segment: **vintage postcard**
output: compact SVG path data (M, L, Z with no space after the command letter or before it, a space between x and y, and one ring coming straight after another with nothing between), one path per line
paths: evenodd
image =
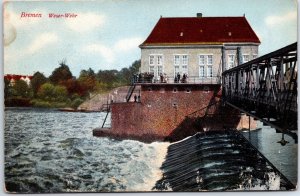
M100 0L93 1L3 1L4 101L4 170L5 192L11 193L134 192L186 192L219 191L267 191L272 190L297 191L298 180L297 75L297 0L251 0L213 0Z

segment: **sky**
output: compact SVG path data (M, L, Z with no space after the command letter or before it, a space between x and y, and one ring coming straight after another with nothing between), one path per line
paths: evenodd
M59 1L7 2L3 4L4 48L4 74L12 74L33 75L37 70L49 76L62 60L65 60L74 76L78 76L81 70L91 68L96 72L107 69L115 69L119 70L130 65L141 57L141 51L138 46L146 39L161 16L166 17L195 17L197 13L201 13L205 16L241 16L245 14L246 18L258 36L261 42L259 49L259 56L273 51L297 41L297 0L213 0L124 0L99 0L97 1ZM59 14L72 13L77 14L76 18L48 18L51 13ZM42 18L27 18L21 17L21 12L30 13L42 13Z

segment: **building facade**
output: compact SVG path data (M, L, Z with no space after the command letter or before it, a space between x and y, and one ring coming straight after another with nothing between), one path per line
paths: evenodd
M139 74L134 76L133 84L128 89L126 101L122 102L113 101L110 105L111 117L111 127L95 129L93 133L96 136L136 139L149 142L160 140L177 141L198 132L214 130L242 129L247 128L255 129L256 125L253 119L241 115L239 111L232 108L222 106L221 101L222 91L220 83L222 71L257 57L260 41L250 26L245 17L200 17L186 18L160 18L158 22L146 40L140 45L141 51L141 69ZM139 97L133 101L132 97Z
M201 17L177 18L160 18L156 25L146 40L140 45L141 51L141 73L150 73L154 76L152 82L159 81L161 74L167 78L166 82L173 82L178 73L182 76L187 75L187 82L195 82L199 83L212 82L217 82L221 75L222 71L252 60L258 56L258 49L260 42L258 38L247 21L245 17Z

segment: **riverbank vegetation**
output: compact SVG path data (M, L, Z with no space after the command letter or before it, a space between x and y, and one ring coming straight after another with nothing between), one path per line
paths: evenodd
M56 69L54 69L51 75L47 78L42 72L35 72L29 84L28 84L23 80L15 80L13 83L6 78L4 78L4 86L5 106L10 106L14 107L19 106L45 107L58 108L70 107L75 109L86 100L99 93L105 93L116 87L130 85L132 75L137 73L140 67L140 60L138 60L133 62L131 66L118 70L99 70L96 74L93 69L81 70L80 74L77 78L73 75L65 61L61 61Z

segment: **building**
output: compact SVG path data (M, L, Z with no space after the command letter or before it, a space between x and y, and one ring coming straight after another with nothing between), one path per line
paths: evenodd
M199 83L210 82L217 82L222 70L231 68L239 64L244 63L257 57L260 41L245 17L202 17L202 14L197 14L197 17L175 18L165 18L161 17L146 40L140 45L141 51L141 73L149 72L154 75L153 80L160 81L160 75L167 76L167 82L173 82L177 74L180 73L181 77L186 73L188 82L195 82Z
M220 103L221 93L221 78L222 71L257 57L260 41L247 21L245 17L203 17L199 13L197 17L179 18L165 18L161 17L148 37L140 46L141 50L141 68L140 73L136 75L126 97L126 102L113 101L110 106L111 116L111 128L94 129L94 136L110 136L118 138L128 138L146 141L164 140L175 141L198 132L211 130L247 128L256 128L253 119L247 118L234 109L222 107ZM136 97L136 101L132 101L132 97ZM135 92L138 87L139 93Z
M29 84L30 86L30 82L33 76L23 75L16 75L12 74L8 74L3 77L9 81L9 85L14 86L15 82L19 80L22 80L26 82L28 86Z

